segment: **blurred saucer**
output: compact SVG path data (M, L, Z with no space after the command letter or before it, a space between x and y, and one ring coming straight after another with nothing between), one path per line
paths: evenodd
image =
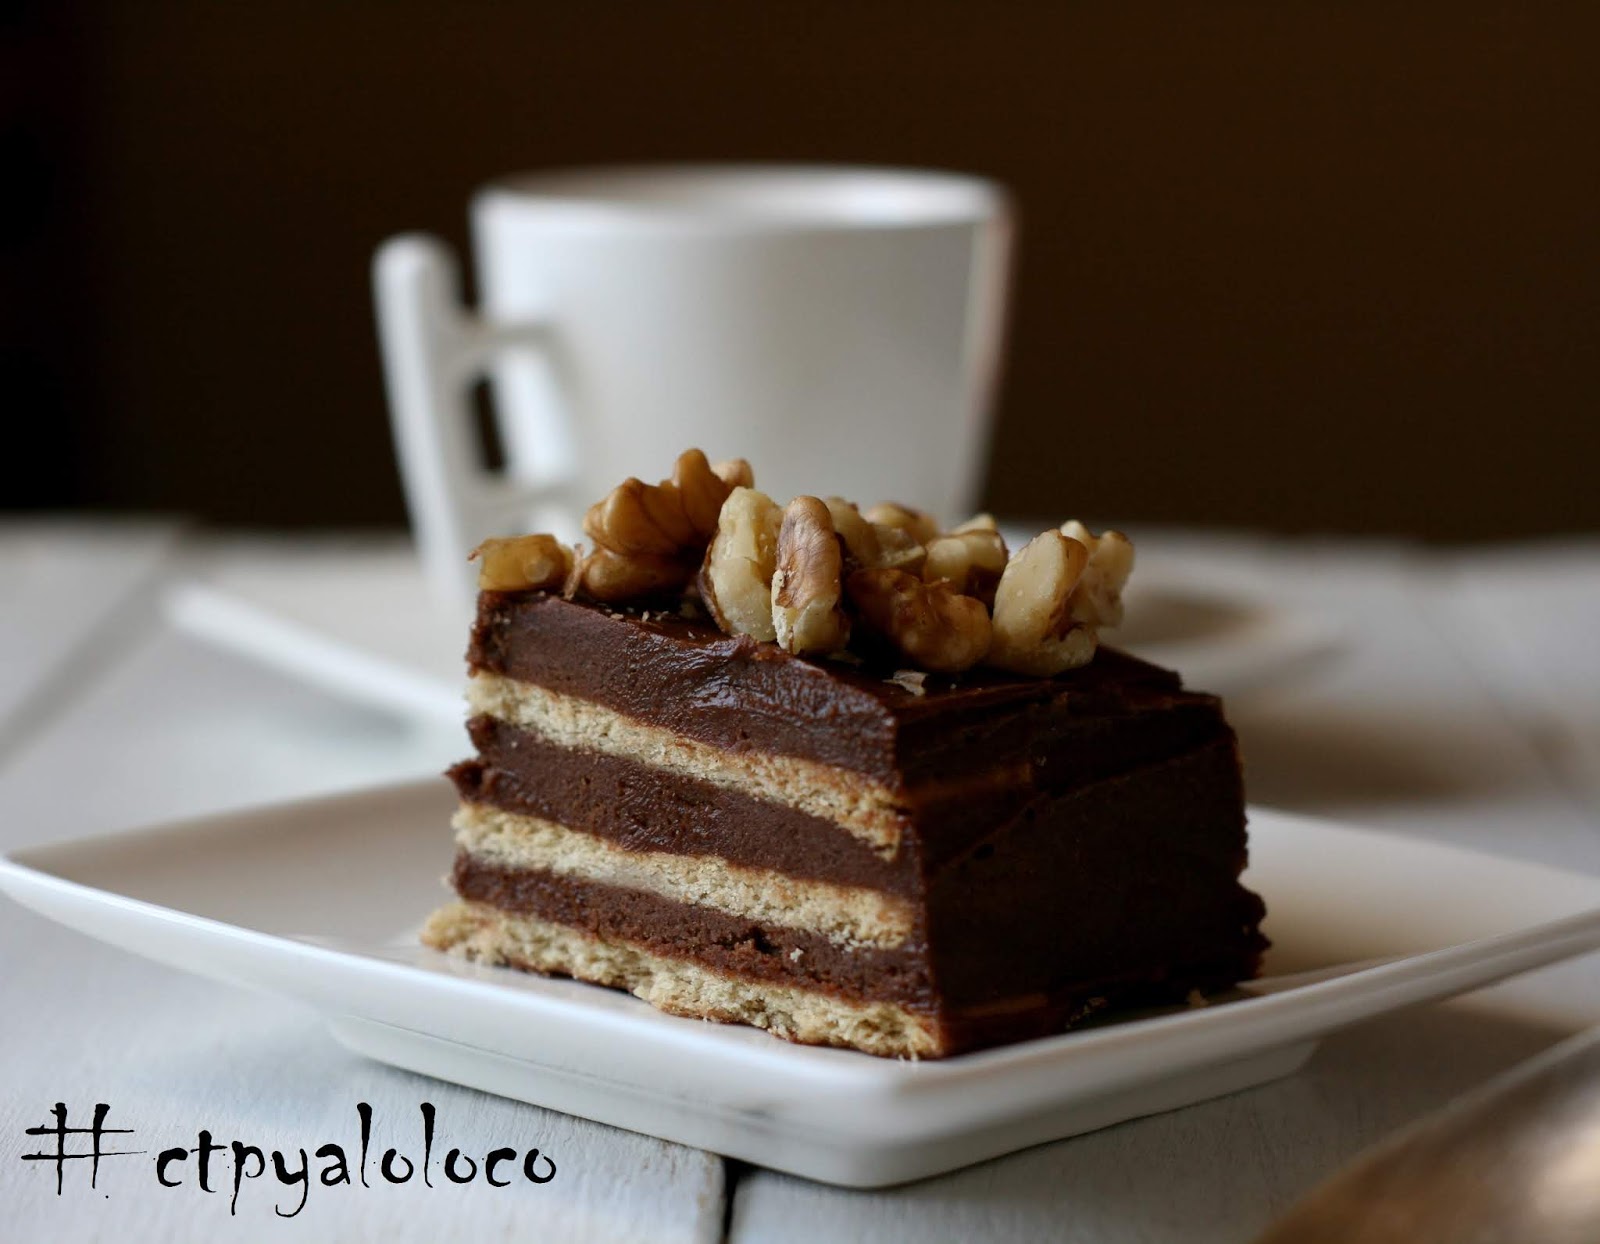
M464 719L466 616L452 618L429 595L410 543L363 541L229 544L200 578L170 588L164 602L166 617L179 630L347 699L422 720L459 725Z
M1186 686L1226 696L1237 696L1288 680L1335 654L1342 645L1341 631L1328 620L1238 593L1224 595L1157 579L1131 582L1125 597L1125 624L1108 636L1109 642L1142 658L1179 671Z

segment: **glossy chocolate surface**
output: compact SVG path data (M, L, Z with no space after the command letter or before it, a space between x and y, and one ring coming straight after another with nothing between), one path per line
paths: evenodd
M467 658L472 670L490 670L588 701L735 753L755 751L799 757L859 772L895 790L912 790L982 766L1025 763L1033 741L1049 747L1051 731L1071 732L1074 719L1132 715L1181 703L1216 718L1215 699L1183 691L1175 674L1111 649L1102 649L1090 665L1049 680L978 670L954 678L930 675L920 696L889 680L893 669L793 657L769 643L725 635L710 623L651 613L647 619L543 593L482 593Z

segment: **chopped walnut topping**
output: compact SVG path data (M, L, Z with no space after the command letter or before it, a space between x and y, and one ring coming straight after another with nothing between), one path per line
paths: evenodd
M944 580L958 593L976 597L988 604L993 602L995 591L1007 564L1007 549L999 531L991 527L964 525L947 535L942 535L929 542L922 577L929 582Z
M693 539L694 533L685 514L676 488L669 484L647 485L635 478L629 478L588 509L583 528L598 546L619 555L674 556Z
M981 601L956 593L943 581L928 583L902 571L884 568L857 570L850 575L846 587L864 625L887 640L900 652L923 669L955 673L969 668L984 658L991 644L992 628L989 615Z
M1072 612L1074 619L1092 627L1113 628L1121 624L1123 613L1121 594L1133 568L1134 550L1132 542L1120 532L1110 529L1097 537L1076 520L1068 520L1060 529L1062 534L1081 543L1089 552L1089 559L1072 601Z
M796 654L828 654L844 647L849 637L850 620L841 607L843 556L827 505L814 496L795 497L784 512L777 543L776 565L772 581L771 607L776 639L781 648Z
M1047 677L1087 663L1093 657L1098 640L1093 629L1072 619L1068 601L1088 562L1089 552L1081 543L1050 530L1034 538L1009 561L997 589L993 613L994 641L987 663L1013 672Z
M718 462L711 467L712 472L731 490L740 487L750 488L754 486L754 479L752 467L746 460L740 458Z
M676 490L692 533L689 550L699 552L715 533L721 508L733 487L718 474L700 450L691 449L678 457L670 483ZM750 476L749 464L739 460L735 463L719 464L725 469L732 467L743 468L730 473L745 477Z
M886 680L914 694L925 694L927 672L958 673L979 664L1045 678L1086 663L1095 653L1100 629L1117 625L1122 615L1122 591L1133 565L1133 544L1118 531L1095 534L1075 520L1037 537L1011 556L992 515L981 513L945 532L927 512L889 501L864 510L844 498L795 497L785 509L754 488L751 466L741 458L711 464L698 449L679 455L670 478L651 485L630 477L589 509L583 522L593 550L568 549L547 534L484 542L472 555L480 561L480 584L485 590L561 589L565 595L620 607L642 622L708 616L726 633L777 644L788 652L872 667L893 651L909 664ZM851 651L852 629L861 639Z
M837 535L844 543L852 567L877 566L880 553L879 539L873 525L861 513L857 505L838 497L829 497L824 500Z
M485 539L468 558L479 562L478 585L480 589L497 591L544 590L560 587L572 570L574 560L572 551L548 534L534 534L516 537Z
M865 511L866 520L874 524L906 531L920 544L925 544L935 538L939 533L938 523L933 517L925 512L893 502L881 502Z
M718 626L726 633L747 636L770 642L776 638L772 600L772 583L777 563L777 546L783 511L766 495L749 487L736 487L724 503L698 579L700 597Z
M672 477L652 486L630 477L585 513L584 530L596 544L592 569L586 568L580 585L600 600L623 600L636 591L664 592L686 585L716 529L720 509L732 489L696 448L679 455ZM750 475L748 464L737 460L719 465L734 479ZM638 563L630 568L622 564L626 559Z
M687 570L677 558L640 554L624 555L605 548L596 548L576 564L576 590L604 603L620 603L655 596L681 588L687 580Z
M887 567L919 573L926 558L926 551L911 530L868 520L853 503L832 496L826 500L836 531L845 544L850 569Z
M874 531L878 539L879 551L877 568L897 569L915 575L922 572L927 556L927 549L910 530L878 524L874 524Z

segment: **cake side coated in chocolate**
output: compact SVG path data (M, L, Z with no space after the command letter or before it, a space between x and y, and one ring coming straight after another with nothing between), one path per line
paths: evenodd
M536 688L734 758L767 757L820 767L865 784L898 830L888 850L848 833L830 809L741 787L737 768L699 771L655 757L556 744L532 727L481 714L470 725L478 756L451 771L463 799L590 836L637 865L634 887L511 869L463 855L455 874L464 899L650 950L659 959L738 976L748 988L780 981L851 1007L890 1001L912 1013L928 1034L925 1048L898 1051L938 1055L1047 1033L1106 1001L1176 999L1253 975L1259 962L1261 901L1237 883L1245 858L1243 803L1234 739L1216 698L1183 690L1175 674L1104 648L1089 665L1049 680L975 671L956 678L926 677L918 695L883 668L804 659L686 618L624 612L542 593L483 593L468 655L474 673ZM914 926L902 945L886 950L820 944L806 927L746 919L709 888L705 907L674 904L649 891L651 859L712 858L753 876L880 892L914 909ZM802 1029L796 1039L830 1039Z

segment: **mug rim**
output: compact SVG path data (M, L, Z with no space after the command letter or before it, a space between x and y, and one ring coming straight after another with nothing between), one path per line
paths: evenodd
M978 174L893 166L768 162L664 162L569 166L502 175L487 182L475 197L475 205L512 206L569 222L663 228L771 232L909 229L979 223L1008 215L1011 198L1001 183Z

